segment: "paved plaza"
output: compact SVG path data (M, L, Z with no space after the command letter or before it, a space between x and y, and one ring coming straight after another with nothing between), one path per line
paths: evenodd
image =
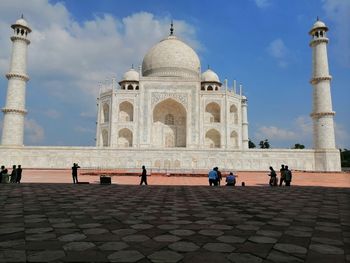
M19 185L14 184L0 185L0 262L193 262L240 262L244 263L257 262L350 262L350 188L310 187L301 186L272 188L251 186L247 187L170 186L151 185L147 186L129 185L68 184L24 183Z

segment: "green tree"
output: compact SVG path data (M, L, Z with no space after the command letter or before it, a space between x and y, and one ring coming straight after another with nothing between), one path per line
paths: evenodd
M256 146L254 142L252 142L249 138L248 147L251 148L256 148Z
M263 140L265 141L260 141L259 144L260 148L263 149L269 149L270 148L270 144L268 140L268 139Z
M350 167L350 150L346 149L340 149L341 161L341 166L344 167Z
M293 149L303 149L306 147L302 144L297 143L294 145L295 146L291 148Z

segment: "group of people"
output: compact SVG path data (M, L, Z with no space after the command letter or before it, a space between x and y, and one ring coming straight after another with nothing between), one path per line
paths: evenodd
M1 166L0 177L0 183L19 183L21 182L22 174L22 169L20 164L17 168L16 165L13 165L12 169L11 174L8 174L8 169L6 169L4 165Z
M282 186L284 182L285 186L289 186L291 185L292 177L292 173L290 169L289 169L287 165L283 165L282 163L280 170L280 175L279 186ZM270 176L269 185L272 186L277 186L278 184L278 179L276 171L274 170L272 166L270 166L269 169L270 169L270 173L267 175Z
M221 185L222 175L221 171L219 171L218 167L214 167L209 173L208 175L209 183L210 186L219 186ZM230 173L226 178L226 186L235 186L236 182L236 177L238 176L232 173L234 172L230 172Z

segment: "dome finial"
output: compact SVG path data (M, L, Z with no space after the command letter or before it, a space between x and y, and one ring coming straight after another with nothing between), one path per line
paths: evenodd
M317 16L317 21L319 21L319 16Z
M21 19L24 19L24 16L22 12L21 17Z
M210 65L208 63L207 67L208 71L210 69Z
M132 63L131 68L134 69L134 64L133 65Z
M173 26L173 20L171 20L170 34L171 37L173 34L174 29Z

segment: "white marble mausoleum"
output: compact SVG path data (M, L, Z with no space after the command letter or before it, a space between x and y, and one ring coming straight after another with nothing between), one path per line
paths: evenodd
M328 68L327 47L328 39L326 35L328 28L323 22L317 21L310 30L311 40L313 73L310 82L313 87L313 110L311 115L314 126L314 149L299 150L285 149L248 149L248 127L247 98L243 95L241 86L237 88L235 82L231 88L211 69L202 72L199 57L193 49L174 35L172 26L169 36L154 45L143 58L142 65L136 70L132 68L125 73L118 83L112 81L110 85L104 85L99 91L96 137L96 147L79 147L23 146L24 119L27 112L25 105L26 82L30 79L26 72L27 56L27 47L30 43L29 36L31 29L23 17L10 26L14 29L12 38L13 48L9 71L6 75L8 82L6 105L2 110L4 114L2 138L0 149L0 162L5 165L20 164L24 167L33 168L66 168L71 166L73 162L78 162L81 167L133 169L145 165L149 168L161 170L175 170L179 172L208 169L217 166L224 170L267 170L270 165L277 168L282 164L287 164L293 169L312 171L340 171L340 155L335 146L333 119L335 113L332 108L330 83L331 79Z

